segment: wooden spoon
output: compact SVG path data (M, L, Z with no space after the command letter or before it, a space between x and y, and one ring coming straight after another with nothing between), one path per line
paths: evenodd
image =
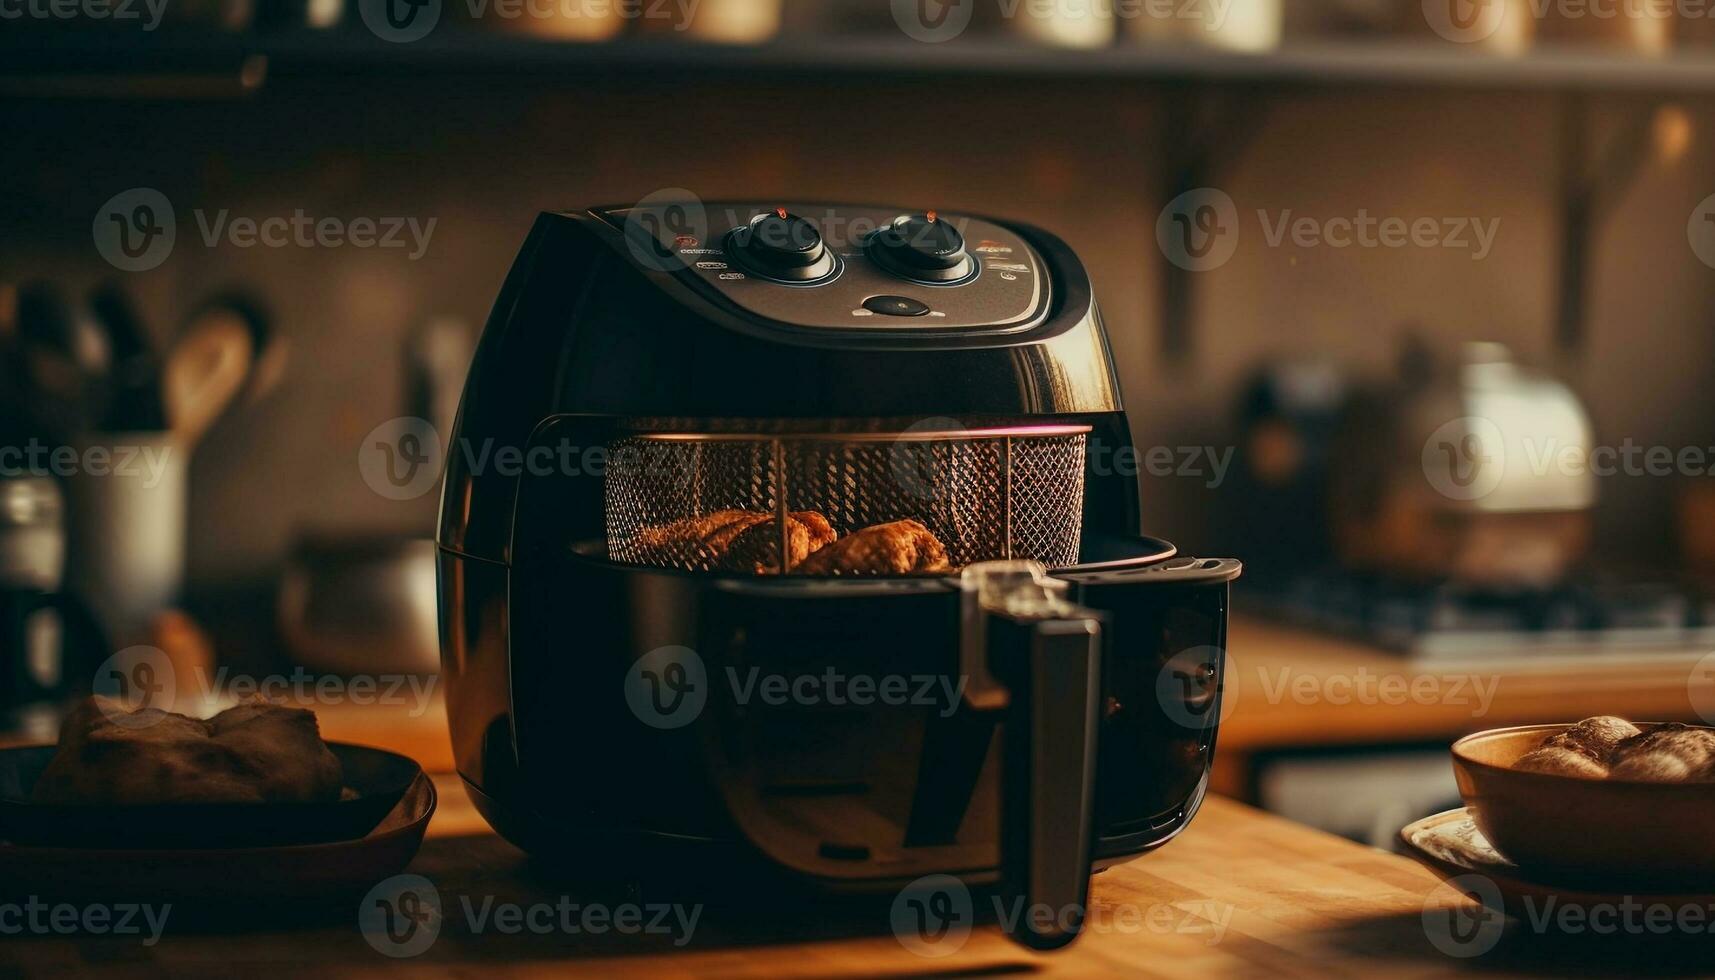
M255 353L250 329L243 319L230 309L216 307L204 312L191 321L168 355L164 369L163 388L169 424L188 449L194 446L224 411L242 387L250 373Z

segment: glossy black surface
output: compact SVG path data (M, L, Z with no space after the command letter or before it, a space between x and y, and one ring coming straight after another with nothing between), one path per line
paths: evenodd
M501 562L510 561L518 477L493 464L495 451L530 446L534 429L556 416L674 421L702 430L800 424L809 428L908 427L929 418L953 418L966 424L1107 416L1115 439L1126 441L1119 391L1085 271L1065 245L1044 232L1021 228L1053 278L1053 304L1038 324L1017 333L944 335L928 331L842 333L759 318L731 302L691 270L658 270L654 258L634 253L621 228L592 214L544 214L539 218L504 285L479 345L451 440L438 540L454 552ZM809 296L821 290L771 286L783 292Z
M869 889L940 871L989 882L1000 868L1003 715L961 697L962 594L956 577L857 580L703 574L614 564L605 559L605 483L601 468L517 470L495 464L498 452L601 448L632 433L890 433L932 424L980 428L1058 424L1088 426L1093 444L1131 443L1108 350L1084 269L1060 241L1038 230L969 219L985 231L974 247L930 227L911 268L920 272L969 252L981 270L1026 269L987 281L1001 298L1035 297L1043 305L996 329L936 329L933 313L985 294L979 283L915 286L901 279L853 298L897 295L931 307L896 329L839 329L843 288L886 271L818 225L819 247L793 214L913 214L909 210L796 205L757 222L782 234L765 261L786 269L822 247L848 264L835 285L766 283L724 266L726 232L760 212L741 203L714 237L655 229L639 237L627 209L541 215L503 288L476 357L452 441L439 530L443 660L455 757L485 816L527 849L605 861L693 852L831 887ZM1174 559L1171 545L1139 535L1137 480L1091 455L1084 481L1082 563L1061 572L1075 601L1103 622L1092 864L1102 867L1160 845L1185 827L1203 794L1217 726L1228 585L1238 564ZM904 703L766 702L743 693L755 677L908 677L943 695ZM661 725L636 706L638 683L668 677L639 658L678 648L693 651L706 702L681 725ZM810 311L802 318L764 316L758 309Z
M892 251L877 244L900 218L894 209L849 205L793 204L788 219L779 219L779 206L744 203L666 202L600 213L626 237L628 248L652 256L649 267L668 270L753 317L799 328L841 333L896 332L920 337L1023 333L1043 323L1056 303L1057 276L1028 237L1013 227L972 215L942 214L933 225L950 234L914 245L904 238ZM781 263L807 261L798 248L774 247L778 259L733 244L756 242L756 229L777 220L784 239L792 228L815 229L827 251L827 258L812 268L782 272ZM932 307L926 320L911 322L875 318L861 303L876 294L902 294ZM966 238L977 242L969 256L956 244Z
M527 558L514 572L511 613L512 658L512 711L482 718L465 698L450 710L461 772L488 796L499 828L533 850L570 851L653 835L722 841L755 849L777 865L830 882L877 884L951 868L982 879L998 868L1000 789L996 748L1005 727L948 705L772 705L744 699L746 677L909 676L957 685L960 593L948 579L794 583L627 567L574 554ZM1127 572L1087 573L1071 597L1106 616L1113 637L1105 659L1096 800L1096 861L1109 863L1156 847L1184 827L1200 798L1217 731L1220 661L1205 654L1223 644L1230 563L1211 569L1181 559ZM708 702L691 725L661 729L636 713L623 693L641 654L669 645L695 649L708 682ZM862 820L820 820L836 802L871 815ZM1191 666L1188 682L1159 687L1170 664ZM517 753L496 749L506 732Z
M953 222L941 220L936 213L920 215L902 215L867 237L864 247L870 258L904 278L933 283L946 283L968 278L976 267L967 252L965 238Z
M924 316L930 312L930 305L908 297L893 295L877 295L864 300L863 307L873 313L886 316L911 317Z
M827 277L835 271L835 264L816 226L800 216L789 213L784 207L758 215L727 236L727 249L734 260L753 274L786 282L809 282Z

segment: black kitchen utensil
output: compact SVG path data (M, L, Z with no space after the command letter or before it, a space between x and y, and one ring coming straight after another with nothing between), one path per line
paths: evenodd
M108 365L109 353L106 337L87 315L75 308L63 291L53 284L39 281L24 285L18 292L14 355L17 372L29 392L29 409L46 436L57 438L81 431L89 424Z
M161 391L161 365L129 295L118 284L108 283L98 288L90 297L90 306L107 337L112 365L105 403L98 427L106 431L159 431L168 427Z

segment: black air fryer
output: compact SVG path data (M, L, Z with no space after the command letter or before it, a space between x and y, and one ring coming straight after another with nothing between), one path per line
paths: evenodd
M1232 560L1191 560L1139 530L1135 458L1106 339L1085 268L1062 241L1035 228L963 215L856 206L676 203L539 216L500 293L470 374L449 454L438 541L444 671L456 761L478 808L501 834L532 852L608 862L723 863L744 878L832 892L895 890L925 875L944 874L1056 912L1013 916L1021 942L1050 949L1076 937L1091 872L1157 848L1185 828L1204 795L1216 732Z

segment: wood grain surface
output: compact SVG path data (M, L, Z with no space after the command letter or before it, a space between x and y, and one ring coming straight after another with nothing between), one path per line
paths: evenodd
M890 897L858 902L708 899L690 932L504 934L490 921L478 928L466 907L656 904L649 894L593 888L573 870L545 870L490 832L451 773L442 711L437 703L428 713L319 707L325 738L383 746L412 755L434 770L442 801L426 846L409 871L432 881L443 916L432 946L412 958L385 957L367 941L359 924L360 897L333 898L308 908L236 908L173 919L159 943L145 947L135 938L14 930L0 908L0 978L15 976L566 976L626 977L1159 976L1429 977L1455 975L1715 975L1715 941L1707 934L1566 934L1511 919L1494 947L1475 957L1448 957L1429 940L1451 910L1475 906L1418 864L1213 796L1184 836L1155 853L1097 876L1091 894L1092 927L1072 949L1054 955L1033 955L1008 942L988 914L949 956L928 957L909 951L893 932ZM1429 674L1381 651L1308 633L1237 620L1233 632L1237 702L1222 728L1223 766L1265 747L1439 738L1496 725L1608 712L1660 719L1690 714L1685 664L1491 670L1499 685L1486 710L1450 699L1405 705L1271 697L1282 669L1324 683L1368 669L1414 677ZM687 915L701 898L676 902Z
M1635 652L1526 659L1478 653L1457 663L1424 663L1362 642L1322 632L1237 616L1230 622L1228 673L1214 782L1220 792L1243 798L1249 793L1252 761L1259 752L1332 747L1399 744L1448 744L1465 734L1504 726L1572 721L1608 713L1632 719L1710 724L1696 710L1715 711L1715 674L1699 667L1699 658L1710 651Z
M1414 862L1326 835L1223 799L1211 799L1185 836L1156 853L1098 876L1092 893L1093 928L1072 949L1053 955L1031 954L1005 940L992 922L980 923L951 955L929 958L907 950L894 935L888 899L854 903L756 902L702 907L688 939L676 929L659 934L503 934L490 925L476 929L465 906L480 911L487 902L528 907L563 902L653 905L648 895L580 891L574 875L547 876L515 849L488 832L453 777L438 778L443 803L423 852L410 871L435 883L443 913L437 938L420 956L394 959L375 951L359 929L359 900L331 901L285 922L248 918L237 909L223 923L168 930L153 948L122 937L8 935L0 938L0 976L336 976L847 977L1037 975L1045 977L1404 976L1629 972L1646 963L1651 972L1691 973L1709 967L1708 937L1546 936L1513 922L1494 949L1468 960L1446 956L1431 944L1424 919L1466 902Z

